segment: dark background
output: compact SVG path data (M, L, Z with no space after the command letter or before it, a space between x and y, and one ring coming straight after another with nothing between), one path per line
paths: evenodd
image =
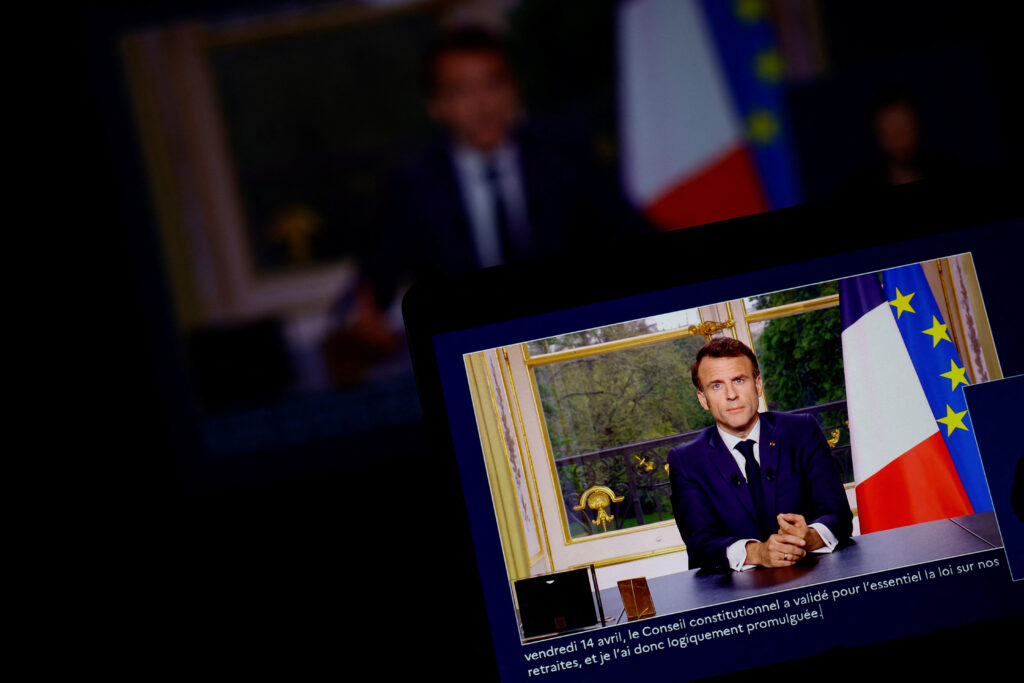
M66 404L85 419L75 421L75 450L65 471L82 528L77 563L96 569L97 580L81 589L112 613L124 624L114 632L121 647L105 650L116 664L138 655L156 670L229 674L274 669L294 673L316 664L336 674L369 656L382 673L417 673L440 663L449 671L487 662L482 615L463 611L464 595L473 595L475 563L462 522L462 501L413 494L415 487L451 478L455 467L428 459L425 431L419 424L254 452L226 461L211 461L199 447L197 406L187 383L147 187L117 59L115 36L140 25L274 7L277 3L179 2L120 3L80 5L68 19L70 56L55 82L75 105L69 123L81 151L70 194L52 190L63 201L74 203L75 225L66 242L87 268L67 296L78 302L59 342L59 357L85 376L69 383ZM833 197L872 155L862 102L889 80L910 81L921 107L926 141L968 170L1018 165L1022 149L1018 32L1000 4L859 2L822 5L832 67L824 78L792 86L788 96L807 199ZM585 22L576 31L583 48L542 27L571 22L584 3L555 4L555 9L539 9L534 45L555 82L586 105L575 108L524 72L525 96L553 120L586 119L598 134L614 133L614 103L598 95L613 96L614 65ZM1000 629L974 627L900 645L920 654L941 650L962 638L990 638ZM577 63L590 50L594 75L579 79ZM63 416L53 416L50 430L67 429ZM385 468L370 453L386 453L391 460ZM436 593L452 596L439 608ZM893 652L878 647L868 659ZM917 673L930 669L918 659Z

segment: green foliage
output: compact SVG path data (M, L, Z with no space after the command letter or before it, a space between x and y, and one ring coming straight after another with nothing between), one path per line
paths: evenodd
M676 340L536 368L536 378L551 444L556 458L628 444L691 430L710 424L711 418L699 405L689 375L689 366L703 339L699 337ZM626 330L605 328L601 332L612 338L637 335Z
M535 375L551 447L556 459L640 442L701 428L714 422L709 414L700 407L690 379L690 364L704 338L698 337L668 341L535 368ZM667 488L667 475L663 468L667 445L634 457L630 454L589 458L557 466L572 536L602 532L591 523L591 516L570 509L584 489L596 484L606 485L627 498L610 512L616 517L608 529L621 529L641 523L635 507L640 504L644 523L672 518ZM539 341L537 352L550 352L643 335L652 331L641 320Z
M766 400L769 409L786 411L845 398L845 388L841 341L841 321L838 307L821 310L769 321L755 341L754 345L762 375ZM839 290L836 281L825 284L794 289L755 297L755 311L835 293Z

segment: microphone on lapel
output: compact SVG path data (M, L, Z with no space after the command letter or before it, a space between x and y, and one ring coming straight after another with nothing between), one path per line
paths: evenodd
M773 469L769 467L765 471L766 480L770 482L773 481L775 477L775 473Z
M732 483L737 487L742 486L743 482L742 477L738 474L732 474L731 479Z

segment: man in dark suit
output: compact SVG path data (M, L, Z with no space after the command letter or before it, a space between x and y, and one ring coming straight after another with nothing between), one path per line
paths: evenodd
M829 447L813 417L771 412L757 413L763 387L755 355L744 343L730 338L715 338L699 350L690 371L701 405L712 413L716 423L692 441L671 450L668 459L675 518L688 553L691 568L730 568L738 571L755 567L783 567L793 565L809 552L829 552L852 532L852 516L837 466L831 456Z
M389 307L401 285L429 273L455 273L522 260L646 231L648 226L624 200L612 175L578 151L526 124L520 106L518 89L502 38L482 28L467 27L442 34L428 57L429 83L428 112L445 129L445 138L406 165L393 180L364 260L364 279L370 283L379 309Z
M333 309L339 326L323 342L325 358L336 383L359 382L370 364L406 360L397 303L405 286L427 275L464 272L604 243L653 230L623 198L612 170L601 166L591 154L527 124L521 112L518 89L503 38L485 29L465 26L440 35L427 58L428 112L444 131L442 139L408 161L386 185L371 234L366 236L361 248L359 281L340 296Z

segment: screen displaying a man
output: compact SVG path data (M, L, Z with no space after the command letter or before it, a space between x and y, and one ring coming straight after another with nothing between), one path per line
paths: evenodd
M762 382L756 358L750 348L734 338L714 338L699 350L690 371L700 404L712 414L716 422L693 440L670 451L668 458L674 515L688 554L691 568L744 570L756 567L788 567L811 553L830 552L852 533L852 515L836 462L820 429L812 417L775 412L758 413Z

